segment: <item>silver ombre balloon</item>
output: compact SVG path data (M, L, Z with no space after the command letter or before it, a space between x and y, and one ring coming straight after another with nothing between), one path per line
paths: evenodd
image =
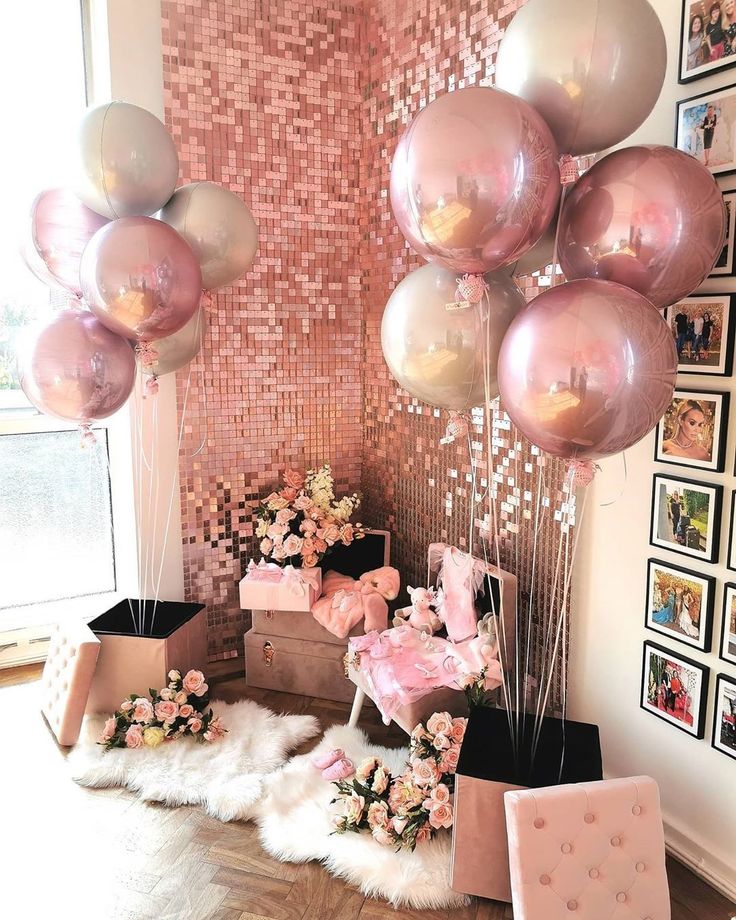
M204 289L211 290L231 283L243 276L253 262L258 246L258 230L251 212L241 198L219 185L209 182L197 182L180 187L161 211L160 218L173 227L189 244L200 262Z
M78 136L78 164L74 190L83 203L96 212L108 218L151 215L162 207L174 192L178 175L178 156L172 139L161 121L145 109L125 102L112 102L88 110L82 119Z
M525 301L512 279L500 273L485 275L489 287L488 298L478 304L464 305L456 296L458 275L431 263L412 272L402 280L391 295L384 312L381 329L381 340L384 357L392 374L399 384L412 395L436 407L461 412L485 403L484 355L486 339L489 345L490 397L494 398L498 393L496 368L501 342L510 323Z
M159 376L173 372L187 365L199 353L206 331L206 311L201 307L181 330L161 339L156 340L151 343L157 354L157 361L152 366L142 366L143 372L147 374Z
M518 11L503 36L496 61L496 86L524 98L541 114L551 129L561 153L580 155L594 153L619 143L639 127L651 112L659 96L664 80L667 58L665 36L658 16L647 0L528 0Z

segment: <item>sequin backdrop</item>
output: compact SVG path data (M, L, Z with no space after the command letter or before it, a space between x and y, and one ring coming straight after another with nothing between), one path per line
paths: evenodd
M251 204L262 233L255 266L243 282L216 295L204 357L208 369L206 388L195 370L187 398L187 439L181 465L186 593L208 603L211 654L219 659L239 653L245 618L238 608L236 583L253 547L250 509L287 462L302 466L332 460L340 489L362 488L364 522L392 530L394 561L408 584L422 580L428 542L444 539L467 549L472 470L467 440L440 447L446 419L401 391L389 376L380 349L380 318L391 289L420 260L410 252L393 220L388 199L389 167L397 139L409 119L437 94L475 83L491 85L498 40L519 3L458 0L377 0L358 5L335 2L163 1L163 27L168 121L178 145L185 181L208 178L225 184ZM492 474L504 562L519 573L525 597L530 589L539 464L545 485L534 582L539 611L549 596L566 496L559 491L564 476L558 464L540 459L515 436L502 413L496 413ZM470 444L478 466L477 498L485 492L488 478L482 418L475 415ZM525 279L525 294L532 297L550 277ZM179 374L180 406L186 395L186 375ZM532 655L538 669L542 647L535 639ZM483 526L484 502L477 503L477 527ZM207 448L194 459L190 455L205 438Z

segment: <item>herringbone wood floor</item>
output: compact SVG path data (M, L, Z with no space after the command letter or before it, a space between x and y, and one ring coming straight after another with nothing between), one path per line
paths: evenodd
M511 908L494 902L477 902L460 911L395 911L383 902L367 899L314 863L295 865L276 862L261 850L253 824L223 824L190 807L171 808L139 802L132 794L118 790L86 790L75 786L66 776L62 757L37 710L37 669L27 669L14 677L25 684L13 684L13 677L0 671L0 778L3 800L0 830L0 915L11 920L34 920L50 916L85 920L293 920L512 920ZM673 860L669 866L674 920L730 920L736 908ZM308 712L318 716L324 726L346 720L348 706L246 688L240 676L219 681L214 695L229 702L247 695L277 711ZM375 741L395 747L404 743L404 735L396 728L385 729L374 709L366 709L361 723Z

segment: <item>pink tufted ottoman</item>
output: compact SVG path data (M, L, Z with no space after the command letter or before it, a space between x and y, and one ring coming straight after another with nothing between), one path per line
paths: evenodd
M508 835L514 916L515 920L670 920L671 916L658 786L649 776L623 779L508 792L504 796Z
M69 746L77 743L100 647L100 641L84 623L80 621L60 627L55 626L51 636L50 646L41 681L43 698L42 711L59 744Z

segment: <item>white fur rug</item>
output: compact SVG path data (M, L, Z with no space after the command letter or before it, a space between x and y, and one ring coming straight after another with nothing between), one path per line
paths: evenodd
M345 726L335 726L327 731L314 752L294 758L264 782L265 795L255 813L263 848L279 860L294 862L320 860L331 873L358 887L366 896L386 899L396 907L410 907L416 909L437 909L460 906L468 902L468 898L450 889L449 878L451 833L447 832L425 844L419 845L413 853L381 845L368 834L332 834L331 816L334 812L330 802L336 790L310 762L314 753L341 747L356 765L366 756L380 756L394 772L402 772L409 749L387 749L370 744L363 731Z
M283 716L277 715L249 700L230 704L214 701L213 708L229 731L222 740L211 744L198 743L191 739L182 739L157 749L114 749L108 752L95 743L105 722L103 717L86 718L80 741L68 756L73 778L78 784L94 787L125 786L145 800L162 802L168 805L192 804L201 805L208 814L223 821L252 818L255 804L261 799L264 778L283 764L289 752L303 742L319 733L319 723L315 717L298 715Z

